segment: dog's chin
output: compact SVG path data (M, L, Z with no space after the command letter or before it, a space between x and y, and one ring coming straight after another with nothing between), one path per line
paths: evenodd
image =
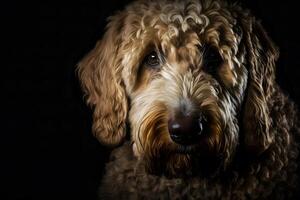
M196 145L176 145L176 147L166 153L162 153L159 159L152 158L151 160L148 160L146 169L148 173L154 175L159 176L163 176L169 178L184 178L199 177L203 178L212 176L218 171L219 161L216 155L202 151L200 151L204 149Z
M171 179L174 178L182 178L187 177L196 176L192 169L193 168L191 163L189 159L190 155L189 153L183 153L182 151L179 153L175 153L169 156L169 158L164 161L156 162L158 161L153 161L150 163L148 163L146 170L149 174L157 176L166 177Z

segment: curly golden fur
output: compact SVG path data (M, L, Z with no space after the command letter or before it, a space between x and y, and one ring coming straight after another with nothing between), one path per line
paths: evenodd
M79 64L79 77L89 105L93 106L93 132L102 144L110 146L122 145L113 152L111 161L107 164L106 171L100 189L100 198L117 199L286 199L295 197L297 185L297 168L299 128L295 106L282 92L275 82L275 63L280 53L269 37L259 21L246 10L237 5L218 0L190 0L182 1L154 0L150 1L138 0L129 5L122 11L109 18L109 22L106 33L96 46ZM204 128L205 134L192 145L177 144L170 136L169 121L177 116L179 111L186 117L196 112L203 115L207 124ZM131 138L130 142L125 142L126 134L130 134Z

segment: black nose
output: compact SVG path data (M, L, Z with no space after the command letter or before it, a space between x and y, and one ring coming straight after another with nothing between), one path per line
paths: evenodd
M203 134L204 124L206 121L203 117L202 115L192 115L190 116L181 116L173 117L175 118L169 120L168 124L168 128L170 135L171 139L175 142L179 144L188 145L190 144L197 143L197 141L201 136Z

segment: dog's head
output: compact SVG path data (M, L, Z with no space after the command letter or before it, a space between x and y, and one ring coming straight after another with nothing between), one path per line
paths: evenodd
M144 160L149 171L155 173L161 172L170 175L192 174L215 165L225 169L239 145L256 156L265 151L273 141L273 136L269 131L270 122L268 102L273 92L274 74L274 63L278 56L278 51L259 22L246 11L235 5L230 5L223 1L206 0L170 1L135 1L123 11L111 17L105 34L95 47L79 64L79 76L84 90L87 96L87 102L94 108L93 123L93 132L100 142L106 145L113 146L120 144L126 136L126 123L130 125L134 152L137 157Z

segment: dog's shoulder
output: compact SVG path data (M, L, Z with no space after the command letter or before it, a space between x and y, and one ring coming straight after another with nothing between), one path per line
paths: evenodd
M270 117L272 120L272 125L273 129L279 129L277 128L283 129L285 129L280 131L287 131L290 136L295 137L296 142L300 142L299 138L300 134L300 126L298 105L290 98L288 94L281 89L277 84L276 86L274 86L275 91L271 100L268 104L269 106Z

